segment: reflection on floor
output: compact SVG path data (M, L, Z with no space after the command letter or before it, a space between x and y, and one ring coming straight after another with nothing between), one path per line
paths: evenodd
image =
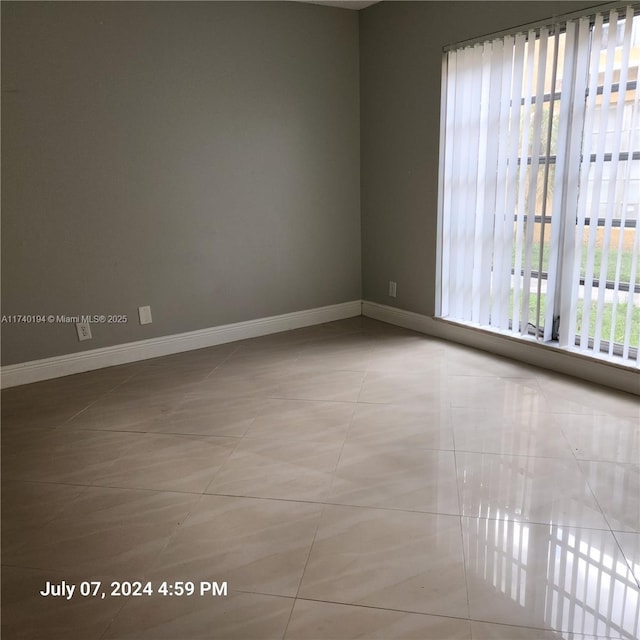
M6 390L2 394L2 638L152 639L241 638L526 639L638 638L640 634L640 430L639 399L365 319L353 319ZM76 587L69 598L39 595L63 584Z

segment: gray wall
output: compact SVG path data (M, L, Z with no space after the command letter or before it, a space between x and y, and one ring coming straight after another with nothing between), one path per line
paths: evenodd
M2 325L3 365L353 300L361 298L359 135L358 13L350 11L298 3L140 2L2 2L2 314L129 314L128 325L93 326L94 340L79 343L72 325ZM151 304L155 323L141 327L137 321L137 306Z
M537 2L383 2L360 12L361 150L361 179L363 286L363 299L431 316L435 310L437 211L440 93L443 46L591 6L593 2ZM388 297L388 280L397 281L397 299Z

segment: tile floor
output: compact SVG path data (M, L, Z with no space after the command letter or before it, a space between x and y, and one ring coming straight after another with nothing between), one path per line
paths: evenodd
M353 319L6 390L2 394L2 639L134 639L168 640L278 638L309 640L353 638L503 640L638 638L640 634L640 399L362 318ZM151 583L153 594L111 596L112 581ZM164 596L157 591L163 582L193 582L196 594ZM77 586L71 599L38 595L47 583L63 583ZM198 595L202 584L227 582L227 596ZM82 582L100 582L97 597L78 595Z

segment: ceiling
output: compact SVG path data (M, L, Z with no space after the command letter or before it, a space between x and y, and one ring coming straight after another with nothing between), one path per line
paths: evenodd
M367 1L369 0L294 0L296 1L336 7L357 10L365 8L371 5L375 4L381 0Z

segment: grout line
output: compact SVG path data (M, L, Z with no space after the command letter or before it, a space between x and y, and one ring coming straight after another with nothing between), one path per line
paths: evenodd
M242 436L238 437L236 442L232 449L225 458L218 468L214 473L209 482L202 491L202 495L216 495L214 494L208 494L207 490L215 481L224 468L227 463L233 456L243 440L244 440L246 433ZM251 423L248 428L252 426L258 416L256 414L253 419Z
M283 637L285 637L292 617L295 606L295 602L298 598L301 586L303 581L316 539L324 514L326 507L327 506L323 504L319 514L316 526L307 555L297 586L295 599L284 630Z
M613 535L620 550L622 552L617 540L614 535L612 527L608 517L601 505L587 475L583 469L581 462L587 462L578 458L574 449L570 441L565 432L561 422L559 422L559 427L570 449L577 468L581 477L588 488L591 495L605 523L607 524L609 532Z
M584 530L628 533L625 531L613 530L609 527L605 529L572 524L512 519L450 513L439 511L424 511L413 509L371 505L361 505L309 499L262 496L246 494L207 493L206 489L202 492L167 488L157 489L146 487L126 486L114 484L85 484L47 480L39 480L15 478L5 481L10 482L36 484L74 486L87 488L108 489L154 493L160 493L206 497L207 496L252 500L262 500L336 507L341 508L374 510L403 513L410 513L429 516L443 516L495 522L517 522L523 525L552 526Z
M617 546L623 557L634 580L640 590L640 575L636 576L631 557L627 557L627 555L624 551L620 543L618 534L623 533L631 533L634 535L638 535L640 540L640 533L636 534L633 534L633 532L613 531L612 530L612 534L615 540Z
M465 617L449 615L445 614L371 605L359 603L319 599L310 597L296 597L295 600L324 604L334 605L343 607L403 614L443 619L462 622L473 623L489 624L509 629L522 629L552 633L575 633L570 631L561 631L548 627L536 627L496 622L469 616ZM242 589L236 589L235 592L283 598L292 599L292 596L268 593L261 591ZM588 634L583 636L577 633L586 639L599 640L609 640L609 636L604 636Z

